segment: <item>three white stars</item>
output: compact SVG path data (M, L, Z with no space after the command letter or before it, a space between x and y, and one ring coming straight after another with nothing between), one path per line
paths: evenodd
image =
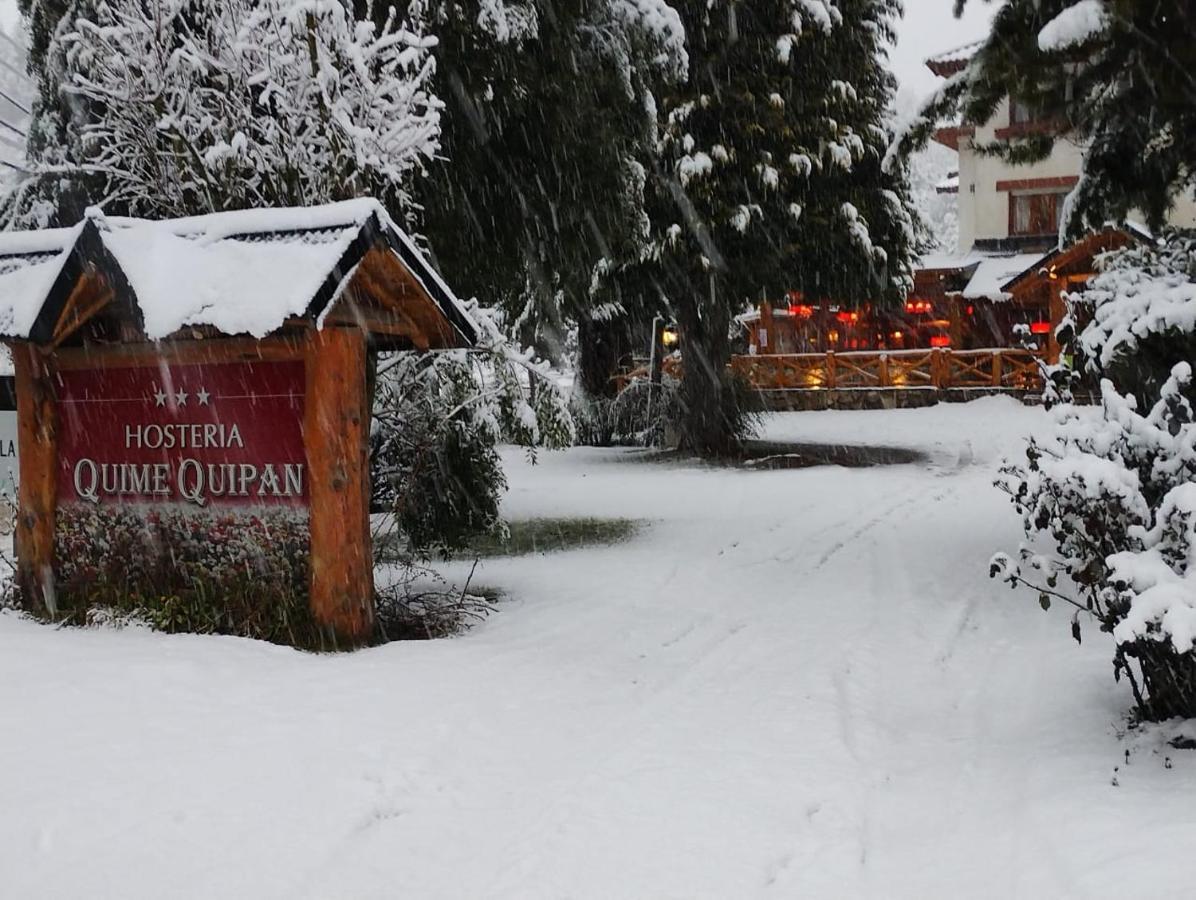
M155 384L153 395L156 407L166 407L170 395ZM202 386L196 394L196 400L201 407L210 405L211 394ZM173 397L173 406L185 406L190 396L185 390L178 390Z

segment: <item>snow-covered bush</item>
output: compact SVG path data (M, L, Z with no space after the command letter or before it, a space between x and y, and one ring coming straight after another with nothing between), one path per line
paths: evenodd
M400 20L393 5L379 22L370 5L359 21L348 3L311 0L103 0L74 7L62 20L49 47L45 78L59 93L59 107L44 104L31 145L31 176L15 194L10 216L34 224L69 215L70 195L115 212L161 217L256 206L301 205L367 195L379 197L397 217L408 209L411 178L438 152L440 102L430 92L435 41L413 23Z
M1063 404L1051 439L1029 442L1025 464L1004 466L998 485L1009 493L1023 517L1028 537L1047 537L1055 546L1052 556L1025 545L1016 561L1001 553L993 559L992 575L1036 589L1045 609L1056 599L1074 606L1072 633L1079 641L1083 619L1090 616L1116 642L1115 674L1128 676L1141 718L1196 717L1196 422L1191 349L1196 322L1196 244L1188 237L1171 235L1161 245L1130 248L1107 256L1085 295L1094 303L1094 322L1078 337L1091 367L1101 377L1101 411Z
M571 445L576 435L565 397L547 369L505 343L494 318L475 306L470 312L484 332L478 350L428 354L400 353L380 360L376 382L371 457L374 508L389 513L398 534L379 541L380 546L393 545L399 536L412 556L420 559L434 552L449 554L466 546L471 538L499 527L498 505L506 485L497 448L500 441L520 445L533 452L538 448L556 449Z
M119 618L136 618L164 631L240 635L303 647L320 648L325 641L311 619L307 599L309 533L306 513L285 508L267 508L256 512L182 509L141 511L130 507L82 505L60 507L56 520L54 608L44 610L56 621L82 625L91 623L94 609L103 609Z

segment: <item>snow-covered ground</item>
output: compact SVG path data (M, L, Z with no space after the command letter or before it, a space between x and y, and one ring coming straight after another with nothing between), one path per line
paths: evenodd
M1089 630L1082 648L1070 640L1065 612L1041 613L1033 598L987 579L990 553L1016 547L1021 531L1008 500L989 486L995 464L1046 416L1003 399L914 411L786 414L769 420L769 437L926 447L930 463L881 468L751 472L639 462L635 452L578 449L529 466L511 452L508 516L621 516L652 520L632 542L612 547L485 562L475 578L509 597L487 623L461 639L392 645L350 655L314 656L244 640L160 635L134 630L56 630L0 615L0 896L7 898L564 898L950 898L1182 896L1190 892L1189 849L1196 840L1196 757L1118 736L1129 697L1111 678L1110 640Z

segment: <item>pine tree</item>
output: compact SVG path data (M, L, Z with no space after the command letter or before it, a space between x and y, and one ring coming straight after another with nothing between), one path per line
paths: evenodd
M427 5L426 19L439 38L437 88L446 105L442 121L442 152L421 192L425 234L438 261L454 274L464 292L502 305L521 335L557 355L567 318L593 322L590 288L596 265L635 257L644 239L644 162L653 150L654 90L684 73L683 36L678 19L664 0L435 0Z
M687 0L679 3L688 36L690 75L682 90L666 96L656 212L656 243L648 256L681 326L684 372L681 403L683 440L696 452L717 455L734 451L739 441L739 392L726 375L731 317L757 302L782 300L788 291L800 291L811 300L848 304L896 302L912 287L911 256L916 238L905 173L896 168L884 173L881 164L889 136L885 118L896 86L885 65L893 20L901 12L897 0Z
M903 136L893 155L926 144L939 122L959 119L966 123L988 122L1006 96L1016 96L1057 126L1050 131L993 143L981 149L1019 163L1045 159L1056 140L1076 141L1085 147L1083 176L1069 203L1065 231L1072 237L1110 222L1122 222L1132 210L1142 211L1153 230L1162 227L1175 197L1196 187L1196 44L1196 7L1186 0L1008 0L996 14L991 33L968 67L947 82Z

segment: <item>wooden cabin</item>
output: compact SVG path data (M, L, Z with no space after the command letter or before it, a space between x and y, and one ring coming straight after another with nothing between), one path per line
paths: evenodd
M915 273L915 289L900 309L887 309L867 304L854 309L827 302L812 303L793 293L784 305L766 304L737 318L745 333L747 352L732 363L757 388L768 393L833 389L945 390L1034 392L1042 387L1036 360L1059 362L1060 349L1054 333L1066 313L1063 293L1081 287L1091 276L1097 256L1143 237L1127 227L1100 232L1062 249L1041 244L984 242L964 257L929 256Z

